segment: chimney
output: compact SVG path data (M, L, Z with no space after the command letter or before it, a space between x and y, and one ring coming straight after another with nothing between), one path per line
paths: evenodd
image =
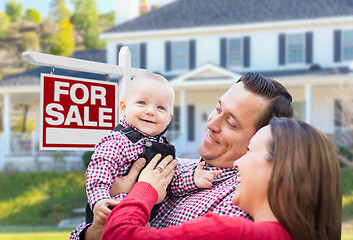
M116 18L115 16L116 22L115 20L116 25L118 25L122 23L130 20L139 16L140 10L140 0L117 0L116 3Z

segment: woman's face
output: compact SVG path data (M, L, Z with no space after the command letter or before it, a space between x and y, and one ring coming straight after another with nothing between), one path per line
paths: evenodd
M236 188L236 192L232 199L232 203L238 206L243 210L252 215L256 212L261 205L268 202L267 192L269 180L270 180L272 169L272 162L267 161L268 154L268 146L272 136L270 126L265 126L258 131L251 139L248 148L247 153L233 163L234 168L238 170L238 176L237 181L239 184Z

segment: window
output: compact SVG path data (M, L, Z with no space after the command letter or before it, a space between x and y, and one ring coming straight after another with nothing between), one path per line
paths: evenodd
M188 42L184 41L182 42L173 42L172 45L172 69L175 70L183 70L188 69Z
M351 31L344 31L343 33L342 46L343 56L343 60L348 61L353 60L353 30L349 30Z
M280 65L304 63L307 64L312 64L314 59L313 44L313 40L314 36L312 32L305 32L307 33L289 34L279 34L278 45L278 64Z
M131 55L131 67L138 68L140 67L140 59L139 48L139 44L127 44L129 45L125 45L129 48Z
M117 52L116 54L117 58L116 62L118 65L119 61L119 54L120 50L123 46L127 46L129 49L131 56L131 66L135 68L141 68L146 69L147 67L146 57L147 51L147 47L146 43L138 43L134 44L118 44L117 47Z
M229 45L228 50L229 48L228 55L228 60L229 66L242 66L242 41L240 38L236 38L234 39L229 39Z
M225 68L232 67L243 67L245 68L250 67L251 48L251 44L250 37L248 36L243 36L245 37L237 38L221 38L220 41L220 65Z
M191 40L174 42L168 41L165 42L165 70L167 71L182 70L191 70L195 68L196 66L196 40L192 39Z
M287 48L288 54L287 58L287 62L290 63L303 63L304 61L304 35L302 34L291 34L287 36L287 43L288 41Z

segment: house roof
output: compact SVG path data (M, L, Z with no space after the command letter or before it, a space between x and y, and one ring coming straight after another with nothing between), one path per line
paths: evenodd
M353 16L353 1L349 0L254 0L179 0L127 22L121 24L107 30L105 33L112 33L172 29L231 25L266 22L273 22L293 20L299 20L321 18Z
M11 86L31 86L40 85L40 73L50 73L50 68L48 67L40 66L19 74L11 75L6 77L0 81L0 87ZM72 58L75 58L87 60L101 62L106 62L106 50L91 50L89 51L78 51L73 53ZM105 80L105 76L100 74L96 74L85 72L81 72L63 69L55 69L53 74L60 75L92 79L101 80Z

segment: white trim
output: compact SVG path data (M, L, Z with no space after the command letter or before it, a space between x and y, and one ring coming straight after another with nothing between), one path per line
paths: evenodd
M24 57L29 63L37 65L46 66L73 70L77 71L81 71L100 74L108 74L113 75L122 76L126 73L124 67L122 66L110 64L91 61L59 56L47 54L36 52L29 51L22 53ZM147 71L144 69L132 68L128 70L130 71L131 76L135 76L140 75ZM124 51L124 46L121 51Z
M41 89L40 84L36 85L32 85L28 86L29 85L10 86L1 86L0 89L0 93L4 94L13 93L39 93ZM40 76L37 77L40 78Z
M196 68L189 72L176 78L171 81L171 84L176 87L179 86L184 86L191 85L189 86L200 85L208 85L210 82L212 86L218 83L221 83L217 80L218 81L212 81L206 82L201 80L197 80L190 82L186 81L189 79L198 74L203 72L207 70L213 71L221 76L223 76L232 79L231 81L234 81L234 79L238 79L241 75L235 73L226 69L210 63L206 63L198 68ZM227 80L220 84L228 84L229 80Z
M310 124L312 123L312 85L309 84L305 86L305 121Z

